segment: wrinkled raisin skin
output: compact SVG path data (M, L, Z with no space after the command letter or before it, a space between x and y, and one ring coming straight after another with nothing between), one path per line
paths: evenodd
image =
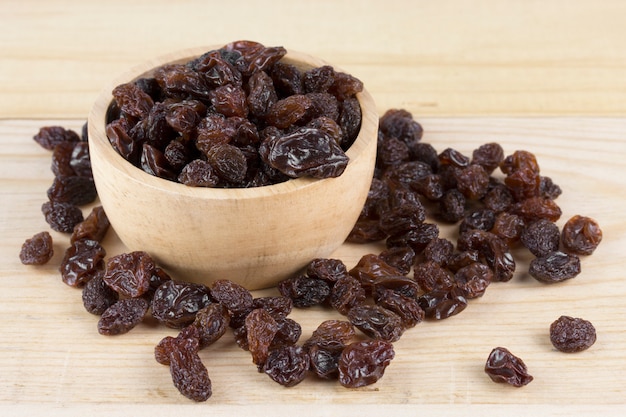
M526 366L522 360L513 354L507 349L503 347L498 347L493 349L489 356L485 365L485 371L490 378L495 382L500 383L507 383L516 387L521 387L531 382L534 378L528 372Z
M386 341L376 339L359 342L355 342L347 346L343 351L338 362L339 376L339 381L342 386L350 388L358 388L372 384L379 380L383 375L386 368L394 358L395 354L392 344Z
M35 234L24 242L21 248L19 256L21 263L25 265L42 265L47 263L52 257L54 253L53 242L51 235L46 231Z
M576 318L568 316L561 316L551 324L549 331L551 342L555 348L562 352L571 353L580 352L589 348L596 342L596 330L592 323L581 318Z

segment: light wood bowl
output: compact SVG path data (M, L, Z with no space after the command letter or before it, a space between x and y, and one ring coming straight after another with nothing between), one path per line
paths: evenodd
M105 132L106 115L112 100L112 91L115 86L148 75L156 67L169 62L184 62L218 47L184 50L146 62L123 75L104 88L94 104L88 119L90 154L95 182L100 200L116 233L130 251L142 250L151 254L174 278L208 284L218 279L230 279L252 290L270 287L290 275L296 273L314 258L327 257L344 242L358 217L368 192L375 164L378 118L375 103L367 91L358 94L363 117L359 136L347 152L350 161L343 174L336 178L322 180L301 178L269 186L244 189L217 189L192 187L151 176L123 159L110 145ZM289 51L284 60L304 69L325 65L324 61L302 53Z

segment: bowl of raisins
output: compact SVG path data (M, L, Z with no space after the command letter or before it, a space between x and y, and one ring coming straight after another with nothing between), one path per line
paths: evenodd
M144 63L116 79L104 89L95 102L88 119L89 149L98 196L116 233L129 250L148 251L174 277L204 283L226 278L252 289L268 288L307 265L313 259L328 256L344 242L359 216L370 187L376 156L378 117L374 101L358 79L310 55L248 41L236 41L223 46L184 50Z

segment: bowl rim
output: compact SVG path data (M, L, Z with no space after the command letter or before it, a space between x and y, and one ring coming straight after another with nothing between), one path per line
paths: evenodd
M310 187L321 186L328 181L332 181L336 178L319 179L307 177L291 179L280 183L256 187L242 188L224 188L194 187L157 177L147 173L129 162L116 152L109 142L105 129L107 113L113 99L112 92L117 85L145 76L159 66L175 62L185 62L211 50L220 48L224 45L209 45L207 46L182 49L147 60L135 66L114 78L104 86L94 103L88 115L88 132L90 153L99 152L103 159L107 160L111 169L115 169L128 180L156 189L169 194L183 195L195 198L208 199L248 199L269 197L279 194L288 193ZM359 134L345 154L350 158L346 169L350 168L353 160L367 150L371 141L377 140L378 116L376 105L371 95L365 87L356 96L360 104L362 117ZM283 59L291 63L301 63L301 66L314 68L318 66L331 65L335 70L345 72L340 68L321 59L305 53L288 49Z

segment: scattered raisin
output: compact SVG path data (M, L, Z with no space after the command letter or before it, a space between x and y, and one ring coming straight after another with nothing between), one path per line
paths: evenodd
M101 274L98 274L87 282L83 288L82 293L82 299L84 307L89 313L97 315L102 315L107 309L118 301L119 295L105 283Z
M21 263L25 265L42 265L47 263L52 257L54 253L52 236L46 231L35 234L35 235L24 242L21 248L19 256Z
M54 231L65 233L72 233L75 226L84 220L83 214L79 207L71 204L53 201L48 201L42 205L42 212L44 215L46 221Z
M80 138L76 132L64 128L60 126L48 126L40 128L37 134L33 138L39 145L48 150L53 150L58 144L66 142L76 142L80 141Z
M81 287L98 274L102 272L104 268L104 259L106 255L105 249L96 241L86 239L82 239L74 242L65 252L64 257L59 268L63 282L70 286L77 287Z
M564 281L576 277L581 271L581 266L579 257L574 254L568 254L560 251L556 251L532 260L529 267L529 274L538 281L545 283L555 283Z
M148 310L149 304L147 300L143 298L129 298L127 299L121 299L106 309L102 314L98 323L98 333L105 335L117 335L125 333L131 330L142 321Z
M387 309L377 305L360 304L350 309L347 315L351 323L357 328L370 337L377 339L381 339L389 342L393 342L399 340L404 330L400 316L393 312Z
M568 220L563 227L562 232L562 241L565 249L578 255L589 255L593 253L602 240L602 232L597 222L593 219L584 216L576 215Z
M167 280L158 287L155 292L152 303L152 314L155 319L169 327L176 328L181 328L193 322L196 316L197 312L211 303L210 289L203 285L173 280Z
M497 347L492 350L485 364L485 371L490 378L495 382L502 383L507 383L513 386L518 387L526 385L532 381L533 377L528 373L527 368L523 361L518 357L514 355L507 349L503 347Z
M366 386L374 383L382 377L386 368L396 355L392 343L379 339L355 342L347 346L342 352L338 362L339 376L339 381L343 387L356 388Z
M592 323L584 319L567 316L561 316L550 325L549 333L551 342L555 348L562 352L571 353L579 352L587 349L595 343L596 339L596 330Z
M135 251L133 252L120 254L112 257L107 260L105 273L103 278L107 284L121 295L128 297L138 297L147 292L150 288L150 282L156 266L150 255L142 251Z
M296 385L302 381L306 376L309 369L309 357L306 351L300 346L290 345L292 346L284 346L270 351L263 366L263 371L274 381L284 386L289 387Z

